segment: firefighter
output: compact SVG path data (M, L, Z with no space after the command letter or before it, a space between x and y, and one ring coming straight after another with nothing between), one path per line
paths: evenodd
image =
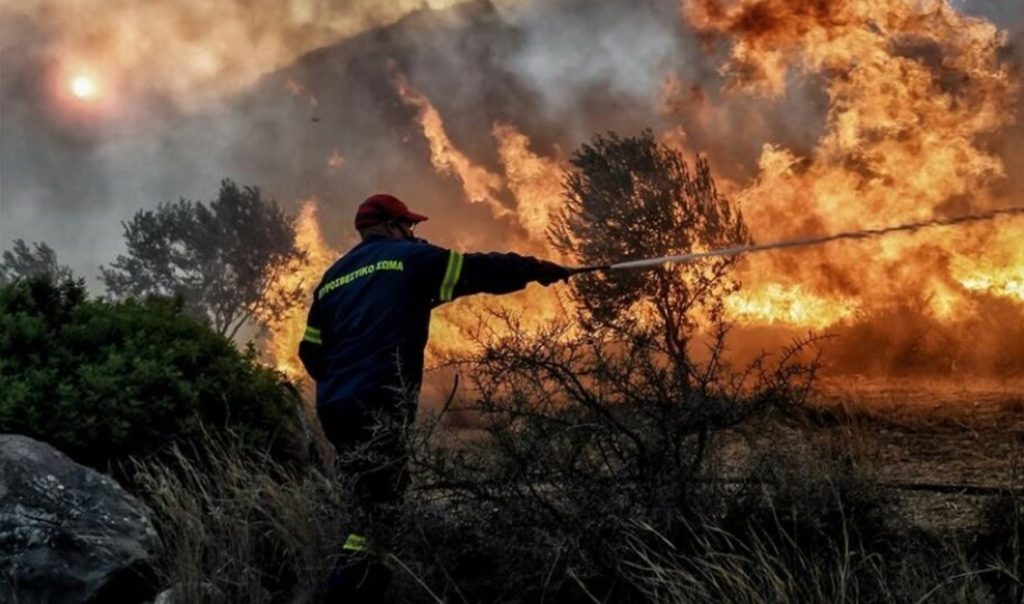
M364 535L365 527L391 524L383 519L401 500L408 483L405 443L401 429L414 419L432 308L462 296L478 293L502 294L521 290L532 281L547 286L570 276L566 268L552 262L510 253L462 253L436 246L415 237L413 228L428 217L411 211L400 199L381 193L367 198L358 208L354 223L363 240L329 268L315 291L299 355L316 384L317 413L326 436L334 446L360 516L358 529L348 534L343 546L343 558L326 586L327 602L379 602L388 583L388 569L373 554L386 546L386 535Z

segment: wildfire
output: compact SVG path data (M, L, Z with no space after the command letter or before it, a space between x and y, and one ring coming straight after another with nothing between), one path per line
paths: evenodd
M688 0L682 3L681 17L709 43L727 43L725 99L772 102L785 98L792 81L807 77L823 82L828 103L822 129L813 144L800 150L772 140L762 148L755 177L747 182L722 182L721 188L741 207L755 240L761 243L935 219L1020 203L998 188L1007 170L989 142L1010 124L1019 96L1019 84L1000 55L1005 36L991 24L959 13L942 0L835 0ZM864 346L901 333L909 339L925 336L937 356L961 359L968 353L950 353L944 342L968 341L965 330L990 330L975 340L1012 357L1021 343L1006 343L995 318L1024 324L1024 225L1020 219L1007 219L803 250L756 255L743 259L736 269L744 287L725 301L729 318L740 324L847 332L854 360ZM553 212L557 210L566 163L557 149L543 155L516 125L496 120L491 130L498 162L490 167L469 157L450 137L439 109L393 67L392 82L401 101L412 110L428 146L429 161L439 175L457 178L469 202L487 206L496 224L505 226L510 249L555 258L545 237ZM534 288L514 296L469 298L441 308L433 315L432 350L464 350L468 330L497 328L487 310L504 307L536 326L564 314L553 290ZM699 85L673 73L652 96L665 116L681 118L661 132L660 141L690 153L685 119L722 124L728 121ZM335 256L318 238L302 245L324 251L323 264L311 264L312 285ZM293 355L305 316L287 328L281 354ZM315 210L304 211L300 222L315 225ZM902 342L891 349L918 351L920 347ZM733 159L711 157L712 165ZM438 243L459 248L458 240Z
M447 136L440 113L423 94L412 89L400 74L395 79L397 90L404 101L418 110L418 119L430 144L431 160L439 174L454 174L461 180L469 201L488 203L496 219L512 220L527 233L528 238L516 241L516 249L554 258L546 243L546 230L560 195L563 169L559 160L545 158L529 150L529 139L511 124L495 123L492 132L497 144L504 177L473 163ZM428 360L433 362L448 352L465 350L468 336L477 329L501 329L493 311L506 310L521 318L527 327L540 326L564 314L555 292L549 289L541 290L534 286L523 292L500 298L471 297L440 308L433 315ZM312 289L339 254L325 243L320 230L316 199L305 201L296 221L296 245L310 257L307 265L283 271L276 287L288 288L300 284ZM302 379L305 374L296 355L305 327L305 313L298 310L284 319L269 324L267 350L272 364L292 379ZM511 191L518 211L514 213L501 202L497 193L506 188ZM336 149L328 159L329 168L338 169L345 159ZM458 248L458 241L443 241L439 245Z
M478 297L462 299L443 307L434 313L431 326L431 343L428 360L434 362L444 353L466 350L468 334L480 327L495 329L499 326L492 312L498 307L518 314L525 309L530 309L523 318L532 326L541 325L563 314L557 300L553 295L539 295L535 287L518 294L503 297L496 306L495 299L485 299ZM319 222L319 202L315 198L304 201L296 220L295 242L297 246L307 254L308 263L274 272L279 278L270 288L275 289L290 290L300 284L311 292L319 282L323 274L341 254L325 242ZM294 312L278 320L266 320L267 338L264 347L268 362L291 379L300 381L307 378L297 354L298 348L306 327L306 308L296 308Z
M557 210L562 194L561 186L565 167L559 160L544 157L530 151L528 137L512 125L496 122L493 127L492 133L498 144L499 157L505 173L507 186L516 199L516 218L542 253L549 253L546 244L546 235L553 213Z
M816 295L797 285L788 288L778 284L771 283L749 294L733 295L726 299L726 309L731 320L741 323L784 324L805 327L813 329L822 329L854 317L857 310L857 302L849 299L835 299Z
M998 56L1004 36L989 23L961 15L941 0L877 2L851 0L823 3L746 0L727 4L712 0L685 2L683 16L709 39L721 38L733 43L725 69L734 95L783 96L790 72L825 75L830 102L825 129L812 153L801 155L776 145L764 147L758 179L737 194L754 236L761 241L878 226L937 217L1010 204L994 196L994 186L1005 173L999 158L988 151L983 138L1009 124L1019 88ZM747 259L740 273L746 288L728 304L740 318L761 323L786 322L805 327L825 328L849 318L855 307L870 312L914 300L923 301L930 316L948 318L973 310L972 291L1019 300L1024 261L1019 245L1024 232L1019 220L1002 222L1001 229L980 225L826 248L800 255L780 254ZM670 81L661 91L685 105L685 85ZM780 279L801 286L785 289L774 283Z
M429 143L432 163L440 174L456 174L462 183L467 199L476 203L487 203L496 219L504 220L525 231L527 238L512 235L510 239L516 250L557 259L557 255L547 243L546 234L553 210L561 197L563 166L559 160L544 157L531 151L529 139L513 125L499 122L493 123L492 134L497 144L503 176L472 162L447 136L441 114L424 94L413 89L401 73L394 77L396 89L404 102L418 110L418 120ZM432 316L430 356L435 359L444 353L466 349L468 335L479 329L501 331L500 321L496 320L494 311L507 311L516 316L527 329L536 328L564 314L554 291L534 286L523 292L499 298L472 297L441 308ZM515 199L515 212L500 200L500 192L507 189Z
M1003 263L993 264L984 260L978 261L971 261L962 258L958 258L953 270L954 276L961 285L969 291L986 293L990 295L1006 298L1024 304L1024 261L1019 261L1015 264L1009 264Z

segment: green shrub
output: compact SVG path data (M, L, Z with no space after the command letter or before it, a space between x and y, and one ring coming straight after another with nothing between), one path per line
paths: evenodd
M15 432L48 442L82 463L101 468L133 456L146 456L177 440L193 439L202 429L234 431L253 447L282 453L297 443L299 401L279 374L256 363L254 351L242 353L206 325L184 315L180 304L164 298L116 303L87 299L83 282L66 279L56 283L49 277L19 280L0 289L0 432Z

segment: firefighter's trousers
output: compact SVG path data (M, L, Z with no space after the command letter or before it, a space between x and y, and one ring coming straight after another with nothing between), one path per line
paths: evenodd
M351 400L317 407L318 415L325 433L337 451L343 479L356 504L356 517L352 526L345 530L343 553L325 588L325 602L383 602L391 572L382 560L393 537L382 527L396 527L395 514L409 483L407 468L407 453L404 431L415 415L415 403L404 399L390 389L382 389Z

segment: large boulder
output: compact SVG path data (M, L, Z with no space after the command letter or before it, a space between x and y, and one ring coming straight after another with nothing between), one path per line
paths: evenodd
M110 478L74 462L51 446L20 435L0 434L0 597L0 601L20 603L139 602L152 597L153 587L150 570L158 542L147 508Z

